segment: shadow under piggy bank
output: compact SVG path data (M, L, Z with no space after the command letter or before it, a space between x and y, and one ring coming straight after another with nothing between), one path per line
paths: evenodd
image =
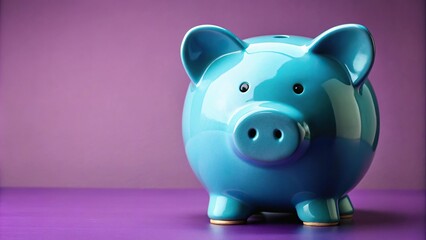
M211 239L242 239L267 239L274 237L280 236L284 239L289 239L288 237L292 236L296 239L332 239L335 237L342 238L349 237L349 239L365 239L373 235L379 237L383 232L387 236L392 235L392 229L397 229L409 225L418 220L406 215L393 212L384 212L373 210L366 210L358 209L354 215L353 219L348 219L342 220L338 226L326 227L316 227L304 226L295 213L264 213L256 214L250 217L247 224L227 226L207 224L208 218L204 215L191 215L191 222L198 222L200 227L202 222L204 222L203 227L208 233Z

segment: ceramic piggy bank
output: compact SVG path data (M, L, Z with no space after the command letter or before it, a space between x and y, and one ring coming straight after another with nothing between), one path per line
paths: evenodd
M375 94L368 78L374 59L375 52L372 38L368 30L360 25L348 24L331 28L313 39L288 35L269 35L242 40L229 31L217 26L205 25L192 28L184 37L181 49L181 60L190 80L183 111L183 135L186 153L193 171L209 193L208 215L212 224L244 224L252 214L263 212L294 212L305 225L320 226L337 225L342 218L350 218L355 211L347 194L362 178L371 164L379 137L379 115Z

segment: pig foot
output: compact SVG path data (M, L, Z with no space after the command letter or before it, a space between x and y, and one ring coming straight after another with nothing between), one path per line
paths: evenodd
M352 204L348 196L346 195L341 198L340 199L338 204L339 208L339 212L341 220L342 219L351 219L353 215L354 211L353 205Z
M297 204L296 205L296 209L299 219L303 221L304 225L311 226L330 226L337 225L340 219L339 217L337 203L336 199L332 198L327 199L319 199L309 200L303 201Z
M208 210L208 215L210 219L210 223L214 224L223 225L229 225L242 224L246 223L247 219L253 212L251 208L240 201L233 198L220 195L216 195L212 194L210 198Z

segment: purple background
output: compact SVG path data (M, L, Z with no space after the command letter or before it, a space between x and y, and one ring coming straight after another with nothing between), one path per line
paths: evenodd
M164 0L140 1L40 1L1 0L0 21L0 186L59 187L200 187L185 158L181 134L181 114L184 98L189 81L181 65L179 53L181 40L188 29L199 24L216 24L227 28L242 38L266 34L287 34L314 37L330 27L351 22L363 24L370 29L375 39L377 55L370 77L376 90L381 112L381 136L376 158L359 188L425 188L425 5L423 0L373 1L369 0L289 1L196 1L168 1Z

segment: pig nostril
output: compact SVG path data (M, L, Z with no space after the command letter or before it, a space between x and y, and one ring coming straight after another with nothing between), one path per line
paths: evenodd
M250 128L248 132L248 136L250 139L254 139L256 137L257 133L256 129L252 128Z
M283 134L281 130L277 129L274 129L273 134L274 138L278 140L279 140L281 139Z

